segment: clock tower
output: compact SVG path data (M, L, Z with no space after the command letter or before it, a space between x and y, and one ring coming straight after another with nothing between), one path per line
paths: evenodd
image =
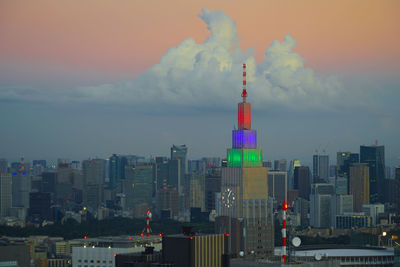
M237 219L241 225L240 238L234 236L239 234L234 231L228 234L233 235L232 240L241 240L239 244L231 245L231 248L248 253L261 258L271 254L273 250L274 239L273 234L272 203L268 198L267 168L262 165L262 149L257 147L257 135L256 130L251 130L251 104L246 101L248 96L246 88L246 64L243 64L243 79L242 102L238 103L238 129L232 130L232 148L227 148L227 167L222 167L221 190L221 204L220 215L228 217L231 219ZM231 251L232 254L237 254L238 251ZM225 229L230 229L230 227L225 227Z

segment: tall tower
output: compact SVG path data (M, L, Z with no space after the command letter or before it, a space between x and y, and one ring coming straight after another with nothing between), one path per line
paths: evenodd
M251 104L247 102L246 77L246 65L243 63L243 82L242 101L238 105L238 129L232 130L232 148L227 148L227 167L222 167L221 190L221 215L236 219L241 222L242 229L240 245L236 244L232 244L230 253L236 254L238 250L248 252L257 257L264 257L273 252L273 229L272 210L268 197L267 168L262 165L262 149L257 147L257 141L256 130L251 130ZM226 227L231 236L231 240L238 240L238 232L230 231L230 227Z

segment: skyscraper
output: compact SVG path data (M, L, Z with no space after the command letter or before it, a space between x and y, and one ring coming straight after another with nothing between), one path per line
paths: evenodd
M289 165L288 176L288 188L290 189L294 189L294 171L296 167L300 167L301 165L300 161L298 160L291 160Z
M287 169L287 161L284 159L280 159L282 160L275 160L274 163L274 170L285 171L286 173Z
M305 166L301 166L299 167L295 167L294 174L294 189L300 190L299 191L299 197L303 198L304 199L309 200L311 188L310 183L310 172L309 167Z
M255 257L262 257L273 252L274 245L272 209L268 199L267 168L263 167L262 154L262 149L257 147L257 141L256 130L251 130L251 104L246 102L247 92L245 87L246 83L246 72L244 63L243 80L244 87L242 93L243 101L238 104L238 130L232 130L232 148L227 149L228 166L222 168L221 189L222 200L221 207L221 215L233 218L239 218L243 219L243 246L240 250L247 251L254 251ZM232 240L238 237L231 237ZM235 250L230 253L237 253Z
M272 171L268 171L268 195L278 201L278 205L281 205L285 199L287 190L287 172L285 171L273 170Z
M331 202L335 195L335 190L334 185L330 184L322 183L317 184L311 184L310 205L310 225L314 227L321 228L329 228L331 225L332 212L331 207Z
M10 174L4 173L0 174L0 217L10 216L9 215L10 209L12 206L12 175Z
M344 177L348 177L350 173L350 165L355 163L359 163L359 155L358 153L344 152L337 152L337 176Z
M350 175L349 194L353 196L353 206L354 212L362 212L362 204L370 204L370 187L369 168L368 164L364 163L365 164L353 164L350 168Z
M371 203L384 203L384 193L385 187L384 189L385 169L385 161L384 146L360 146L360 163L367 163L369 167L369 178L370 200Z
M7 173L8 171L8 160L6 159L0 159L0 174L3 173Z
M329 156L327 155L314 155L313 158L313 183L322 183L327 182L327 181L329 177Z
M187 154L187 149L186 145L173 145L171 148L171 160L176 159L180 159L180 171L182 178L186 174L186 170ZM182 180L181 182L183 182ZM183 185L182 183L181 185Z

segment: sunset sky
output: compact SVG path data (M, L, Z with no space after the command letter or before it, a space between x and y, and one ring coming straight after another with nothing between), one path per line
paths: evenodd
M162 1L102 0L68 1L41 0L31 1L1 0L0 5L0 152L0 157L18 158L23 155L29 159L66 157L77 159L99 156L104 157L112 153L151 155L167 155L170 144L188 144L190 159L205 156L225 156L226 148L230 146L230 132L235 122L236 105L240 100L240 60L246 61L250 68L249 101L254 103L253 127L258 130L259 144L264 150L264 160L300 158L303 162L311 162L311 155L317 147L325 148L331 157L331 164L336 164L335 153L340 150L358 152L359 145L374 143L376 138L385 146L387 161L390 165L400 164L400 107L400 0L347 0L325 1L310 0L190 1L178 0Z

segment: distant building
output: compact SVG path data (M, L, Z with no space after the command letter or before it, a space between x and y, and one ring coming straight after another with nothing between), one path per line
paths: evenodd
M310 172L309 167L303 166L299 166L301 167L295 167L294 174L294 189L298 190L299 192L299 197L303 198L304 199L309 200L311 188L310 181Z
M384 213L385 212L385 208L384 204L366 204L362 205L362 212L371 217L371 224L372 226L376 226L378 223L378 221L379 215Z
M205 174L203 173L191 173L190 176L190 190L189 197L190 201L189 206L191 207L195 207L200 208L204 213L205 209Z
M370 204L370 181L369 172L370 168L369 168L368 164L353 164L350 168L350 178L349 176L350 181L349 194L353 195L353 199L354 207L353 205L354 212L362 212L362 204Z
M104 166L103 161L105 160L99 159L95 159L91 160L84 160L82 163L83 178L84 182L83 198L84 204L90 207L95 210L96 210L103 200L103 193L104 195L103 185L104 171L103 173Z
M32 222L36 222L41 223L43 220L50 221L52 220L51 209L50 210L51 202L51 194L47 192L38 192L36 193L30 193L30 200L29 217Z
M288 189L294 189L294 172L296 167L300 167L301 165L300 161L298 160L291 160L289 166L288 175L287 180L288 178Z
M12 175L7 173L3 173L1 174L0 175L0 217L4 217L9 216L10 209L12 206Z
M187 155L188 147L187 149L186 145L173 145L170 150L171 150L171 160L178 159L180 160L180 172L182 176L186 174L186 169ZM183 184L180 185L183 186Z
M162 244L163 243L162 247L163 261L166 263L174 263L176 267L221 267L227 265L223 265L224 256L228 254L228 236L223 234L207 235L182 235L163 236Z
M314 155L313 158L313 183L321 183L327 182L327 181L329 177L329 156L327 155Z
M179 194L177 188L172 186L168 186L165 184L164 188L159 189L156 196L156 205L158 212L160 215L164 214L164 217L169 218L173 218L179 215Z
M352 164L359 163L359 155L358 153L344 152L337 152L337 176L342 177L348 177L350 174L350 165Z
M385 168L385 157L384 146L360 146L360 163L367 163L369 168L369 178L370 202L373 203L384 203L384 190Z
M309 226L310 222L309 217L310 203L311 202L307 200L302 198L297 198L295 201L294 205L295 213L299 215L300 215L300 225L304 227Z
M205 207L206 211L211 212L212 210L216 210L216 194L221 191L221 175L216 175L210 174L206 176L205 183Z
M3 174L9 173L8 172L8 160L6 159L2 159L4 158L0 159L0 174L4 173Z
M344 213L346 214L336 216L336 229L348 229L366 227L371 227L371 217L366 215L363 214L365 213Z
M273 170L275 171L269 171L268 174L268 196L275 199L276 200L281 204L285 200L287 189L287 172L285 171Z
M317 184L311 184L310 205L310 226L318 228L329 228L331 225L331 217L332 213L331 208L331 201L334 196L335 192L334 186L330 184L321 183Z
M275 160L274 163L274 170L285 172L287 171L287 163L286 159L283 159L279 160Z
M30 248L28 245L24 245L8 244L4 245L2 244L0 248L0 266L31 266Z
M337 194L331 198L331 213L332 211L331 218L331 225L336 228L335 220L337 215L342 215L346 213L352 213L353 211L353 196L351 195Z
M29 175L25 172L21 173L13 173L12 178L12 199L13 207L18 207L29 208L29 194L31 191L31 179Z

